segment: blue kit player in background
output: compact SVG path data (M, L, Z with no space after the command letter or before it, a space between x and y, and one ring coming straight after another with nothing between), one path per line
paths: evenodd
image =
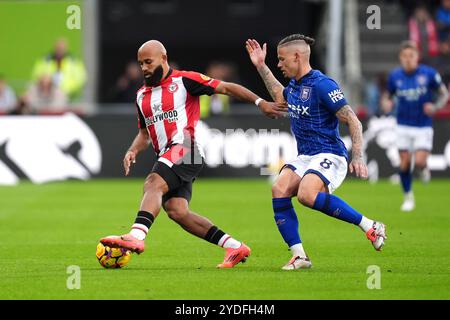
M432 148L433 142L432 115L439 109L446 105L448 98L448 91L437 71L430 67L419 63L419 52L414 42L406 41L401 44L399 55L401 67L394 69L390 74L388 80L388 94L384 95L382 102L383 111L387 113L392 112L396 99L397 131L396 139L400 157L400 177L404 198L401 211L412 211L415 207L415 202L412 190L412 159L414 155L414 166L415 170L425 182L429 181L430 173L427 167L427 160Z
M336 82L317 70L312 69L310 65L310 45L314 44L314 39L299 34L295 34L282 39L277 46L278 65L284 76L291 79L286 88L276 79L265 63L267 48L265 43L262 48L256 40L252 39L247 40L246 47L250 57L275 102L287 102L292 131L297 141L298 157L284 166L272 188L273 206L275 221L280 233L292 252L292 257L282 269L293 270L311 267L311 262L304 250L298 229L299 225L291 200L295 195L300 203L335 218L358 226L363 230L375 249L380 250L386 238L386 229L384 224L367 218L338 197L331 194L341 185L346 176L348 159L347 151L339 135L338 126L340 121L348 125L352 142L352 160L349 165L350 172L354 172L358 177L367 178L368 171L362 155L362 125L349 105Z

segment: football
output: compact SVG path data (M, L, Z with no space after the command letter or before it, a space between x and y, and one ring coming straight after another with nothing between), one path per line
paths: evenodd
M98 243L96 251L96 256L101 266L108 269L117 268L121 268L127 265L131 259L131 251L121 248L112 248L105 246L101 243Z

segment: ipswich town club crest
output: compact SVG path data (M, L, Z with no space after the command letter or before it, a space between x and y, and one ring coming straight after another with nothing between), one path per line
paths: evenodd
M424 75L421 75L417 76L417 82L418 84L424 86L422 85L426 85L427 81L427 77Z
M176 92L178 89L178 85L175 83L173 83L168 86L168 91L172 93Z
M307 101L310 97L311 93L311 87L302 87L301 96L302 97L300 97L303 102Z

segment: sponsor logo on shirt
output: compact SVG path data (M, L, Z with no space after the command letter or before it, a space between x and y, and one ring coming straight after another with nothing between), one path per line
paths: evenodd
M421 95L425 95L427 92L427 88L422 86L417 88L401 89L397 89L396 93L397 97L401 97L405 98L406 101L415 101L419 100Z
M210 77L203 74L200 74L200 76L203 80L208 81L212 79Z
M160 121L162 121L166 120L170 123L174 122L178 120L178 112L175 110L171 110L164 112L154 115L155 116L145 118L145 120L146 126L150 126Z
M340 89L336 89L328 93L328 95L332 101L334 103L335 103L343 99L344 99L344 95Z
M295 117L293 118L298 118L298 115L305 115L310 116L309 110L309 106L297 105L288 104L289 109L291 116Z

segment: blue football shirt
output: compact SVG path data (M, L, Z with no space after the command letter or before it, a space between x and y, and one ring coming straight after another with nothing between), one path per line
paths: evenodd
M298 81L295 78L291 79L288 85L283 91L284 97L288 104L288 109L292 131L297 143L297 150L299 155L315 155L321 153L331 153L339 156L343 156L348 159L347 151L344 144L339 135L339 121L335 114L340 108L348 104L342 92L336 82L317 70L312 70Z
M442 82L440 75L436 70L428 66L420 64L415 71L409 74L399 67L393 70L390 74L388 80L388 90L390 94L396 97L397 123L403 125L418 127L423 127L432 126L432 118L425 114L423 107L425 103L433 101L433 94L440 86Z

